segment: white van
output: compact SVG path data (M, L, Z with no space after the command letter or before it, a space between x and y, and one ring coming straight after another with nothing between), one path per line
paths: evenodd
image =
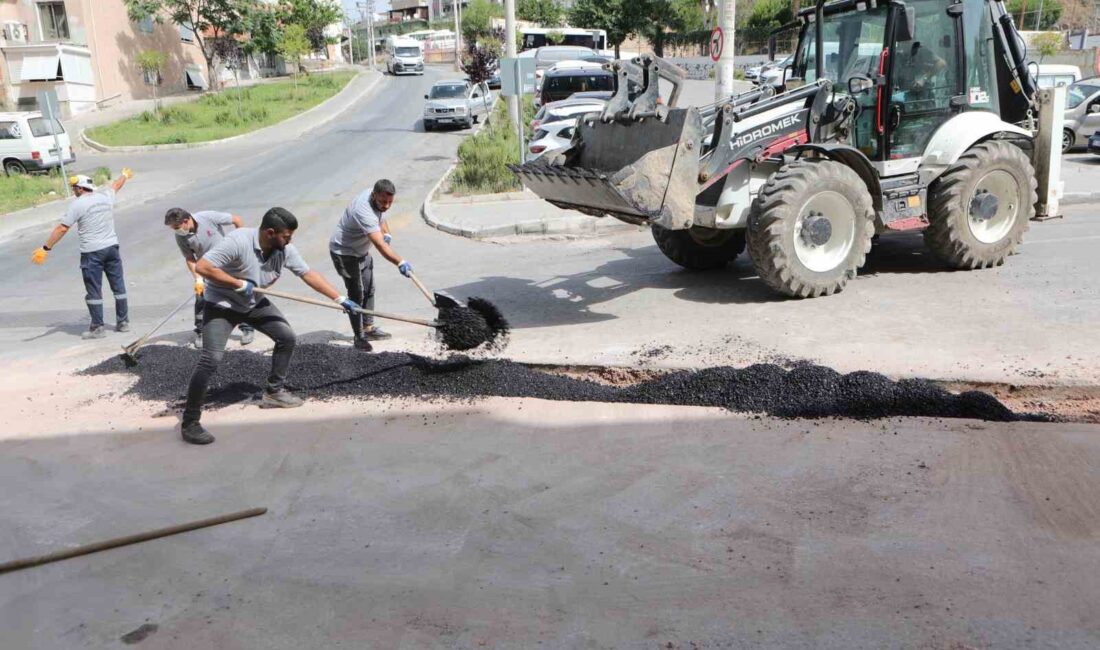
M59 120L49 120L37 112L12 112L0 114L0 160L7 175L22 174L31 171L44 171L60 166L62 154L66 164L74 162L75 157L69 137ZM60 152L57 148L54 137L55 131L60 145Z
M1056 64L1037 64L1037 71L1036 78L1039 89L1051 88L1059 86L1069 86L1081 79L1080 69L1076 66L1072 65Z
M386 64L388 73L396 75L403 74L424 74L424 63L422 43L414 39L389 37L386 42Z

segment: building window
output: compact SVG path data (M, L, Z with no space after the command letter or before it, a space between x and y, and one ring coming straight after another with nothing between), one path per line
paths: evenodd
M180 23L178 26L181 41L185 42L190 43L194 42L195 35L194 30Z
M56 40L66 40L70 38L64 2L40 2L38 8L43 40L49 41Z
M147 16L137 23L140 32L144 33L149 34L153 33L154 29L154 21L152 16Z

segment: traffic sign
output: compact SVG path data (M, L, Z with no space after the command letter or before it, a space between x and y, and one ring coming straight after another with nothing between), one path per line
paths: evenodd
M503 58L499 60L499 67L502 85L502 95L506 97L533 93L535 88L535 61L533 57L516 57L514 58Z
M711 57L713 61L717 62L721 55L724 44L724 35L723 30L719 27L715 27L711 35L709 48Z

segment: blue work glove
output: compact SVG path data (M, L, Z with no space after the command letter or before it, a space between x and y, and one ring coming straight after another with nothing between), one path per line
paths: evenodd
M384 233L383 235L383 239L386 244L390 244L392 240L392 236L388 233Z
M340 296L333 300L342 307L348 314L355 314L362 308L356 302L345 296Z
M249 298L253 298L253 291L256 285L251 281L246 279L242 281L245 283L240 287L235 290L239 293L242 293L245 297Z
M404 276L408 278L411 277L412 271L412 267L410 263L406 261L402 261L398 266L399 272Z

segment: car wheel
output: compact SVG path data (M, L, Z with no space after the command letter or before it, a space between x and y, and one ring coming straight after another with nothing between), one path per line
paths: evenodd
M1062 148L1062 153L1067 153L1072 149L1075 143L1075 132L1070 129L1063 129Z
M434 127L433 123L427 120L423 120L424 131L427 132L432 131Z
M9 176L26 174L26 168L21 161L12 159L14 160L8 160L4 162L4 171Z

